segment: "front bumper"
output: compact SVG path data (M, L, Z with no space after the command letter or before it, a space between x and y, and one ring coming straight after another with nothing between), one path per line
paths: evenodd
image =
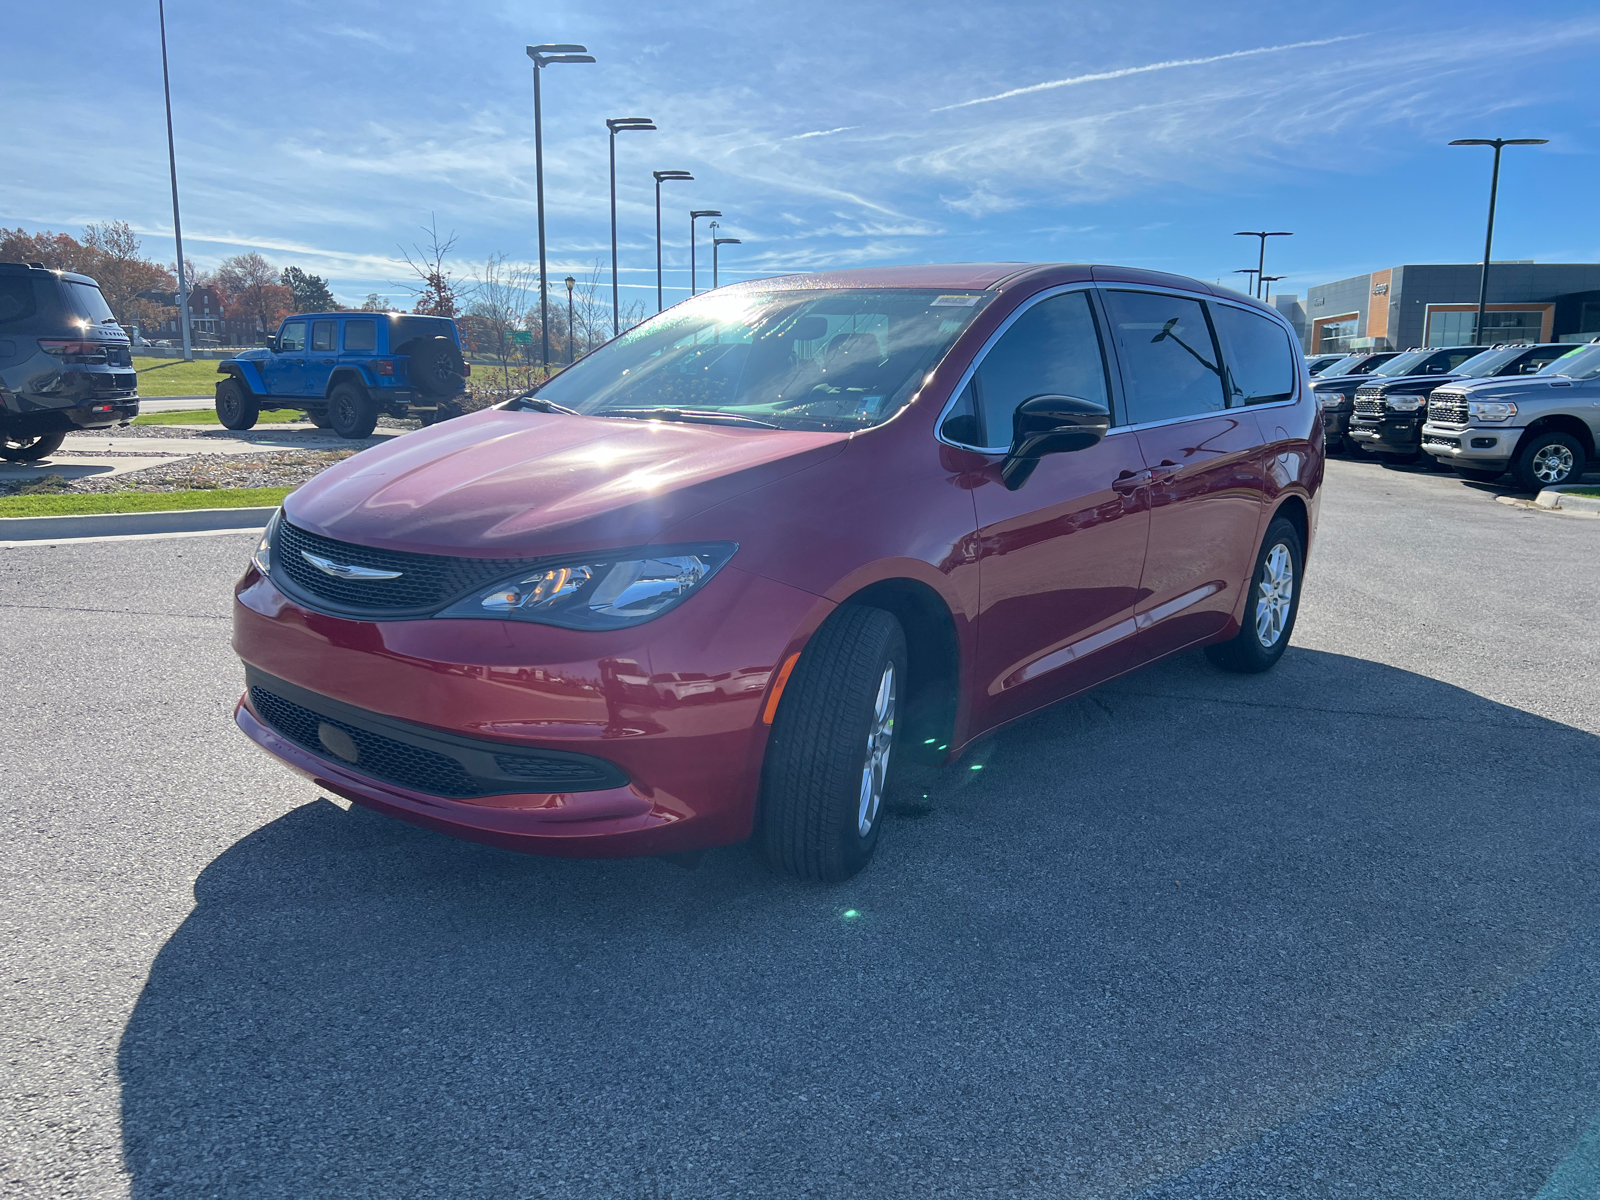
M1524 432L1524 428L1449 426L1425 422L1421 429L1421 450L1444 462L1488 469L1507 467Z
M251 567L236 590L233 646L248 668L382 721L400 722L437 738L503 746L511 752L553 751L613 764L624 783L581 790L446 796L374 777L328 753L317 753L273 724L246 692L236 708L236 723L258 745L319 786L355 802L435 830L524 852L575 857L610 857L659 854L741 841L751 833L768 728L760 716L776 668L832 607L815 596L728 566L683 606L643 626L601 634L504 621L432 619L376 622L343 619L301 608Z
M1348 437L1369 449L1381 453L1412 454L1420 449L1422 419L1420 415L1386 415L1380 418L1351 417L1348 424Z

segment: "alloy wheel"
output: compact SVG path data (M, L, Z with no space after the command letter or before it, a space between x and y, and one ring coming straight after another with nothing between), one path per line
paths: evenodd
M1280 542L1273 546L1264 560L1258 587L1258 597L1255 609L1255 626L1257 639L1265 649L1274 646L1282 635L1288 620L1294 593L1294 572L1293 559L1287 546Z
M1531 464L1532 474L1543 484L1547 485L1560 483L1572 473L1575 457L1567 446L1555 443L1541 447L1534 455Z
M857 834L864 838L870 835L882 802L892 747L896 697L895 669L893 662L886 664L877 693L867 739L866 757L862 770Z

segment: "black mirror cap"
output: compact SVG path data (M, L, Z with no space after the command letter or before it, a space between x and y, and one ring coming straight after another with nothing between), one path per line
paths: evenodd
M279 350L279 343L277 335L268 335L265 340L265 346L270 352L277 353Z
M1104 405L1080 398L1057 394L1041 394L1028 398L1019 405L1013 416L1014 434L1012 444L1001 470L1002 481L1009 490L1016 490L1026 481L1040 457L1050 454L1080 451L1092 447L1106 436L1110 427L1110 412Z

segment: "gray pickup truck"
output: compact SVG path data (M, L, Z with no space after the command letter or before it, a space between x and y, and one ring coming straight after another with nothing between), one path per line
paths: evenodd
M1520 486L1531 491L1580 481L1589 463L1595 460L1600 431L1600 338L1552 361L1534 375L1453 382L1438 387L1429 396L1427 420L1422 428L1421 449L1469 480L1490 483L1510 471Z

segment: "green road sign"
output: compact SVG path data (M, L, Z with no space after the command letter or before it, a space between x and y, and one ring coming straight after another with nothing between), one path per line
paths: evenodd
M530 331L520 330L509 331L511 342L518 344L531 344L532 340L532 335Z

